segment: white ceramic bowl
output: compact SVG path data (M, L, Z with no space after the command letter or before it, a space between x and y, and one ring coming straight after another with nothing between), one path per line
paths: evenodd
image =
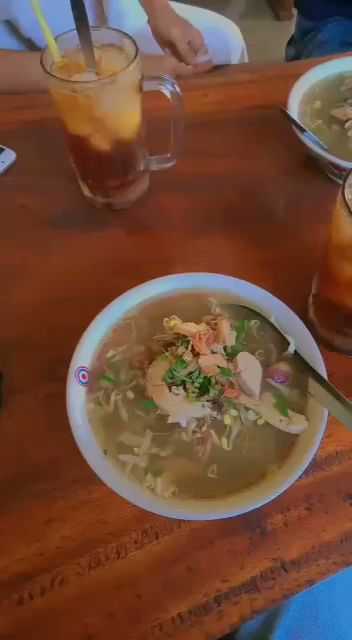
M287 109L295 118L299 119L300 107L304 94L315 84L321 80L328 77L339 73L348 72L352 74L352 55L347 57L339 58L320 64L316 66L301 76L293 86L288 98ZM296 134L314 157L318 160L319 164L328 175L337 182L342 183L347 173L352 170L352 162L348 162L318 148L311 143L303 134L293 127Z
M181 500L160 498L148 492L118 469L103 454L96 440L87 417L86 406L86 378L98 345L111 328L127 313L137 305L151 298L180 290L208 289L230 294L252 306L261 310L268 316L274 315L284 332L293 337L301 352L318 371L326 377L324 362L314 339L300 319L282 302L266 291L248 282L227 276L204 273L191 273L163 277L142 284L128 291L114 300L91 323L81 338L72 358L67 378L67 410L74 438L83 456L102 481L122 497L145 509L166 516L191 520L202 520L222 518L243 514L268 502L284 491L300 476L312 459L317 450L326 427L327 413L311 398L308 403L309 429L298 438L288 459L279 471L252 487L226 498L207 500Z

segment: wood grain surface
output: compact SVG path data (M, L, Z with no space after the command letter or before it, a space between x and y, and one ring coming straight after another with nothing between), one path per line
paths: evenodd
M0 141L18 151L18 162L0 181L1 230L0 235L0 367L4 375L4 405L0 415L1 442L0 455L0 640L101 640L114 637L126 640L213 640L237 627L241 622L352 563L352 435L332 419L318 456L300 481L273 503L244 517L215 522L193 523L163 519L130 505L106 488L88 467L73 442L65 411L65 375L74 347L87 324L114 297L139 282L171 272L207 270L246 278L278 295L304 319L312 277L318 265L337 189L315 166L276 109L286 99L290 86L307 64L263 67L235 67L184 83L187 127L184 151L175 169L153 175L150 194L128 211L119 214L92 208L81 196L67 160L62 133L46 96L2 97L0 104ZM347 394L352 395L352 361L324 351L331 380ZM148 110L153 119L151 141L157 143L165 108L156 102Z

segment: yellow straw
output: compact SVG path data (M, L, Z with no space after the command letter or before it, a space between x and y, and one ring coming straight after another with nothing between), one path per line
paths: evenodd
M58 63L61 59L61 54L52 32L45 18L40 5L40 0L32 0L32 6L41 28L48 45L51 54L54 62Z

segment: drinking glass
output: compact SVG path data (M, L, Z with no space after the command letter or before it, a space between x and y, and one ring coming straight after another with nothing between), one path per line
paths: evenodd
M177 83L167 76L142 77L141 58L136 44L132 37L117 29L92 27L92 36L97 64L97 73L86 70L76 31L71 31L58 36L57 42L63 58L58 62L54 61L48 49L42 54L42 66L48 78L49 89L64 126L71 159L78 181L85 196L98 206L108 206L114 209L128 207L148 190L150 171L168 168L174 165L183 130L183 112L181 91ZM142 91L160 91L170 100L172 108L170 149L165 155L150 156L145 148L143 132Z
M341 189L333 212L328 241L319 272L315 277L309 302L309 313L310 319L318 334L324 342L335 350L352 355L352 171L347 176Z

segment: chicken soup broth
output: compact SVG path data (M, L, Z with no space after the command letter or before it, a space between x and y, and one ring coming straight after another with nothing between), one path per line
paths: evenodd
M138 307L116 325L97 350L91 373L88 394L88 415L98 441L105 455L148 490L166 498L216 498L237 492L257 482L280 467L287 458L298 434L308 427L306 415L306 379L291 354L283 352L285 347L275 333L239 308L226 306L235 302L231 296L201 291L197 292L180 292L175 295L154 299Z
M300 108L299 117L303 124L327 145L330 152L343 160L352 161L352 73L339 73L323 79L316 83L304 93Z

